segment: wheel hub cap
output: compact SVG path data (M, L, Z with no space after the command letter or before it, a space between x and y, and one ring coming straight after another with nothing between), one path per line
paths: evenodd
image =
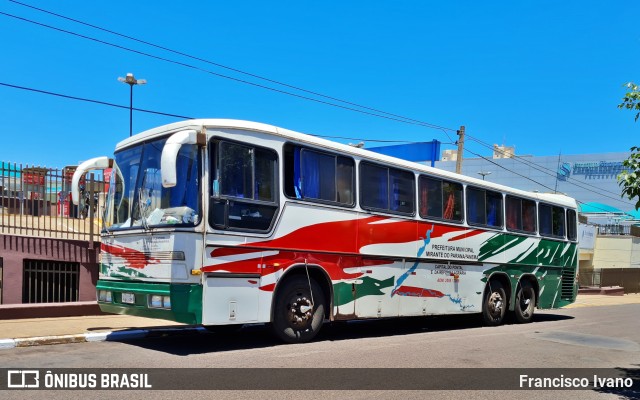
M295 298L291 305L289 311L289 320L291 321L292 325L298 328L304 327L310 323L312 316L313 305L309 299L305 296Z

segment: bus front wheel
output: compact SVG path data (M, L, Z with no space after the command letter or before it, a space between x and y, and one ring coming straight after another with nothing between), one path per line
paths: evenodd
M507 306L506 296L505 291L501 283L497 279L489 282L485 290L485 295L483 303L482 312L483 320L486 325L493 326L499 325L503 322Z
M324 320L326 303L323 292L320 286L314 279L310 279L305 275L299 275L287 279L277 291L276 296L272 325L275 334L282 340L288 343L301 343L310 341L315 337L321 328Z

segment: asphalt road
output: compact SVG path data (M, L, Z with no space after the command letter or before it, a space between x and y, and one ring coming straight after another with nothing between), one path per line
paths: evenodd
M325 327L315 342L299 345L285 345L272 338L265 326L249 327L230 335L220 335L215 333L180 335L143 339L120 343L112 342L88 343L9 349L0 353L0 368L258 368L328 368L390 368L388 372L368 390L350 391L339 390L339 385L327 383L329 390L250 391L251 387L219 392L187 391L189 398L296 398L342 399L401 398L500 398L509 397L545 399L572 398L637 398L640 394L613 390L585 391L416 391L384 390L386 384L399 377L395 371L401 368L470 368L481 370L500 368L524 370L530 368L559 368L552 373L560 373L571 368L640 369L640 304L580 308L537 312L533 324L508 324L498 327L483 327L476 316L444 317L359 322ZM28 398L126 398L175 398L180 392L151 391L139 392L117 391L102 392L68 391L32 391ZM316 370L313 375L292 374L291 379L322 380L322 370ZM3 398L24 398L25 391L9 391L1 394ZM192 371L189 379L207 379L207 371ZM471 378L459 376L461 388Z

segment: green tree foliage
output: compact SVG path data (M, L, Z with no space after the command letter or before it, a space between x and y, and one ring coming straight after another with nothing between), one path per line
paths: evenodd
M623 109L638 110L635 116L635 121L637 121L640 116L640 93L638 85L632 82L630 82L624 85L629 91L626 93L622 103L618 105L618 108Z
M632 153L629 158L623 161L623 166L627 169L617 176L619 184L622 188L622 197L628 197L630 201L636 199L635 209L640 209L640 183L638 179L640 176L640 147L635 146L630 149ZM625 95L622 103L617 106L621 109L626 109L634 111L638 110L635 116L635 122L640 116L640 93L638 85L632 82L628 82L625 86L629 91Z
M638 179L640 176L640 148L635 146L631 148L632 153L629 158L623 161L623 166L627 168L627 170L622 172L618 176L619 185L623 188L622 193L622 197L627 197L631 200L636 199L637 201L635 205L635 209L640 209L640 183Z

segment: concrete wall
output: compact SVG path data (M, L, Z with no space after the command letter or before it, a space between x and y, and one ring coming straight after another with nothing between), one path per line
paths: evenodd
M625 235L612 235L610 236L597 236L595 246L593 261L593 268L636 268L640 267L640 237Z
M88 241L43 238L5 235L0 235L0 256L3 260L2 294L0 304L22 304L23 265L25 259L70 262L76 262L80 264L79 290L78 301L96 301L95 287L98 277L98 257L100 244L95 241L90 249Z

